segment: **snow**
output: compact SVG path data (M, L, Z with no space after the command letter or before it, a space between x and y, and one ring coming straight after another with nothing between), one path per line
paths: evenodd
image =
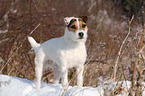
M10 10L14 15L17 11L17 9L10 9Z
M0 40L0 43L2 43L8 40L9 40L9 38L5 38L7 39Z
M7 33L8 32L7 28L6 30L0 30L0 34Z
M103 96L104 92L103 88L99 87L95 88L87 87L82 87L74 86L76 87L72 87L70 88L66 91L64 96Z
M42 85L40 90L36 90L35 87L35 82L29 80L16 77L14 77L0 74L0 96L109 96L109 91L114 85L116 86L120 86L121 83L123 90L120 94L116 95L117 96L127 96L128 92L128 90L130 87L130 81L123 81L113 84L112 80L105 81L101 81L99 86L95 88L89 87L83 87L73 86L75 87L69 86L70 87L66 90L65 91L61 85L61 84L56 85L54 84L48 84L44 82L41 82ZM145 96L145 89L143 89L142 96ZM145 83L143 82L144 87L143 88L145 87ZM105 94L107 95L104 95Z
M69 90L64 91L62 86L60 84L56 85L52 84L48 84L44 82L41 82L42 85L40 90L36 90L35 88L35 84L34 81L32 81L25 79L3 75L1 73L0 78L0 96L61 96L63 93L63 96L71 96L69 95L74 96L74 95L77 96L101 96L101 90L103 95L103 89L99 88L83 87L76 87L78 86L71 87L71 86L67 89Z

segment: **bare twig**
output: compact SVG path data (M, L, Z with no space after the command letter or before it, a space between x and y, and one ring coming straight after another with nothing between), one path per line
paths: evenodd
M129 31L124 40L123 41L118 53L117 58L115 62L114 71L114 76L113 80L115 83L116 79L116 75L117 67L120 57L122 50L123 46L125 43L129 35L130 35L131 27L132 20L134 19L134 14L129 22ZM114 90L113 88L113 92L114 94Z
M31 33L28 34L30 35L40 26L40 22L31 32Z
M143 45L144 37L145 33L145 29L144 18L144 1L142 0L142 20L143 32L140 43L138 50L138 52L139 54ZM139 55L138 53L138 56L137 55L136 60L133 73L132 77L131 88L133 87L135 74L136 74L137 67L139 58Z
M140 74L144 73L142 72L145 71L145 68L140 72Z
M138 63L139 57L139 53L138 56L137 55L135 65L132 77L132 81L131 86L132 88L134 83L134 78L135 76ZM145 29L144 29L141 39L141 40L138 51L140 54L140 51L142 47L144 38L145 30ZM144 25L145 27L145 24Z
M116 73L117 67L121 53L123 46L125 43L125 42L127 39L130 33L132 20L134 19L134 15L133 14L131 21L129 23L129 31L124 40L122 43L122 44L118 53L117 60L116 58L114 69L114 83L116 78Z
M9 58L0 71L0 75L1 74L3 70L12 58L12 55L13 57L18 50L18 47L17 50L14 52L13 52Z

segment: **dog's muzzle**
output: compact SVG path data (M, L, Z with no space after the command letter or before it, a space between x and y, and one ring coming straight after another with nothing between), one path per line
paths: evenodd
M80 38L78 39L83 39L84 33L83 32L79 32L78 34Z

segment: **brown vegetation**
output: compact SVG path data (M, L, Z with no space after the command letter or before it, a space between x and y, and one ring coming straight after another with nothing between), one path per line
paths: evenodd
M34 54L32 53L30 44L28 43L27 36L33 31L32 35L36 40L36 41L41 43L51 38L58 37L62 36L64 31L64 25L63 18L67 16L81 16L85 15L89 16L88 25L89 30L88 34L89 37L86 43L88 52L88 55L85 67L84 78L84 86L91 86L96 87L99 81L98 77L102 76L103 80L113 79L114 73L113 74L116 59L119 50L121 46L122 42L128 33L129 27L128 21L131 19L122 14L112 1L102 0L41 0L0 0L0 73L8 75L17 77L26 78L30 80L35 80L35 75L34 71L35 67L34 62ZM136 58L140 56L140 46L141 38L143 31L142 25L138 19L134 19L130 26L131 28L130 33L126 41L124 42L122 50L118 60L116 76L116 81L125 80L130 80L131 82L132 75L134 71L135 62ZM139 58L137 61L137 68L136 73L134 77L134 81L137 81L137 84L134 84L132 90L137 93L143 90L138 91L141 85L141 81L145 81L145 64L143 58ZM42 80L49 83L52 83L51 80L53 77L52 71L49 69L44 72ZM71 69L69 74L70 84L72 86L76 84L75 69ZM39 23L40 25L34 31L34 29Z

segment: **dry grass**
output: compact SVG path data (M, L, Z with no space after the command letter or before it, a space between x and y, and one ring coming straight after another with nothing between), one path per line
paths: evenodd
M128 22L129 18L121 18L121 14L116 14L114 13L119 10L114 7L110 1L104 0L94 0L93 2L86 0L77 0L77 2L70 1L64 0L57 0L54 2L46 0L11 0L8 1L4 0L0 0L0 30L8 30L8 32L0 31L0 73L4 74L24 78L31 80L35 80L35 75L34 71L35 67L34 62L34 54L30 51L31 47L27 40L27 36L32 32L31 36L35 37L36 41L41 43L51 38L63 36L64 27L63 18L66 16L72 16L85 15L89 16L88 27L89 28L88 35L89 37L86 43L88 53L88 57L86 62L84 74L84 86L91 86L96 87L99 83L98 77L102 76L103 80L113 79L113 74L115 63L116 58L122 43L128 31L129 26ZM140 23L133 20L131 27L130 35L124 43L124 45L122 48L122 52L119 57L117 66L116 67L117 72L116 73L116 81L125 80L131 80L132 75L134 70L135 59L139 54L138 50L140 43L143 30ZM138 82L137 84L133 85L133 91L138 92L142 81L145 81L145 74L144 67L145 69L144 59L139 59L137 66L136 74L133 79ZM53 76L52 72L49 68L48 70L44 72L42 80L48 83L51 83ZM71 69L69 73L69 80L71 80L70 85L76 85L76 78L75 69ZM39 23L40 25L34 31L34 29ZM14 11L16 8L17 12L15 14ZM8 18L3 18L4 16L8 16Z

